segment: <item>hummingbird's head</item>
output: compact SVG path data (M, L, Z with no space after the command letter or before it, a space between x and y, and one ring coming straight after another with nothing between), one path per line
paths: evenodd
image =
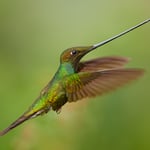
M92 50L93 46L86 46L84 47L73 47L66 50L61 54L60 58L60 62L62 63L66 62L70 63L75 67L83 56Z

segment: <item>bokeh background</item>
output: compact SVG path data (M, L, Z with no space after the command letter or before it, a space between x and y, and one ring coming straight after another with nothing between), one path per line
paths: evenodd
M52 77L56 71L59 64L59 56L64 49L74 46L85 46L97 43L110 37L150 17L150 1L146 0L128 0L124 1L114 0L75 0L5 0L1 0L0 3L0 130L6 127L27 109L38 95L40 91ZM55 112L51 112L44 116L28 121L8 134L0 138L0 150L47 150L51 149L56 150L89 150L93 149L110 150L146 150L150 149L150 60L150 24L147 24L142 27L117 40L96 50L89 54L83 59L88 59L102 56L115 55L131 57L133 59L127 67L137 67L146 69L146 75L137 82L104 96L65 105L58 116Z

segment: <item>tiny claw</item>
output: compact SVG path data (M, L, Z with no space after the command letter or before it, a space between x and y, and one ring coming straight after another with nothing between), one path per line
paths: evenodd
M61 108L55 111L57 112L55 113L60 114L61 112Z

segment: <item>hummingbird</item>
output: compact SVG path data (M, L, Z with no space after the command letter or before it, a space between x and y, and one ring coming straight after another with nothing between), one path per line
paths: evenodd
M125 57L115 56L108 56L100 58L96 58L91 60L85 61L80 61L83 56L99 47L100 47L112 41L145 24L150 22L150 18L140 23L104 41L94 45L90 46L83 46L68 48L67 50L63 51L60 57L60 64L58 69L51 81L42 89L39 95L33 104L15 121L7 127L7 128L0 132L0 136L4 135L11 130L26 121L30 119L47 113L51 110L55 111L59 113L61 108L65 103L70 102L75 102L83 99L105 94L131 82L131 81L135 80L144 74L144 70L136 68L125 68L124 65L128 63L129 59Z

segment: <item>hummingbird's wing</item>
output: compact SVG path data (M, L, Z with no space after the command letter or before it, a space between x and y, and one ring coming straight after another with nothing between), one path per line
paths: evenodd
M64 81L64 85L66 89L66 93L68 98L68 101L71 102L75 101L88 97L92 97L103 94L109 92L134 80L141 76L144 72L144 70L140 69L114 69L112 70L107 70L96 72L82 72L71 75L67 77Z
M83 62L80 62L78 67L77 72L86 72L97 71L115 68L119 68L123 67L127 62L128 64L129 58L125 57L115 56L110 56L108 57L104 57L98 58Z

